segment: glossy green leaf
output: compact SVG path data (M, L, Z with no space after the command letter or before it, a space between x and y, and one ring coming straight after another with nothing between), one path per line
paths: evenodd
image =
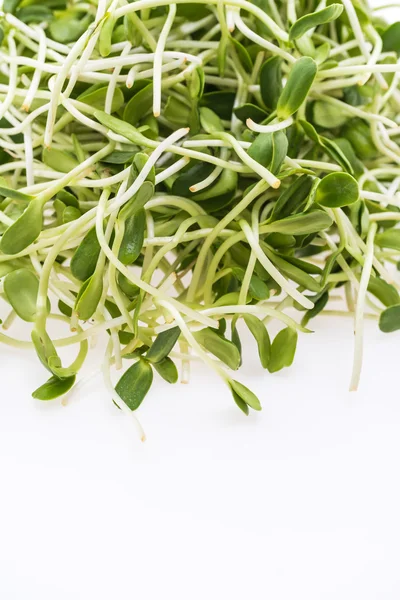
M360 119L350 119L342 129L342 134L351 144L355 151L358 158L362 160L370 160L376 158L377 152L371 133L370 128L367 123Z
M19 218L11 225L7 228L2 237L0 243L0 249L4 254L13 255L19 253L36 240L42 230L43 222L43 203L37 200L33 200Z
M363 174L364 170L364 166L362 162L358 159L350 142L345 138L336 138L335 143L336 145L346 157L350 164L353 170L355 177L358 178Z
M234 109L234 113L238 119L245 123L249 117L256 122L262 122L268 116L266 112L261 108L254 104L246 103Z
M55 170L60 171L66 173L79 166L79 162L68 152L52 148L50 149L44 148L42 155L42 160L46 165Z
M190 191L190 187L201 181L210 175L214 168L210 163L204 163L196 162L192 164L190 163L188 168L179 175L175 180L172 186L171 194L191 198L193 197L193 192Z
M75 306L75 310L78 315L79 319L86 321L92 317L96 310L102 295L103 289L103 280L102 276L95 273L89 279L84 282L79 291Z
M227 195L232 196L236 191L238 180L238 174L234 171L228 169L224 169L219 177L214 184L202 191L192 194L192 198L197 202L203 203L205 200L209 200Z
M150 362L154 363L158 363L165 359L171 351L175 345L180 335L180 328L176 326L162 332L158 335L147 353L146 357Z
M268 299L270 295L269 287L255 274L253 274L250 280L249 290L249 294L255 299L260 301ZM237 277L240 282L242 282L244 278L245 274L245 269L238 267L234 267L232 270L234 275Z
M153 380L153 373L152 368L148 362L141 358L128 369L120 379L116 385L115 389L119 396L132 411L136 410L139 407L150 388Z
M201 106L206 106L213 110L221 119L230 120L232 112L235 99L235 94L231 92L221 91L215 91L211 92L204 93L201 99Z
M63 395L69 391L74 384L76 379L76 374L71 376L63 379L53 376L44 384L35 390L32 394L33 398L40 400L45 401L51 400Z
M54 19L50 24L49 31L52 39L58 42L65 44L76 41L87 29L92 17L88 16L81 18L76 18L69 16Z
M234 399L236 403L243 412L247 415L249 411L248 410L249 407L257 411L261 411L261 405L259 400L255 394L245 386L239 382L235 380L229 380L229 385Z
M267 368L271 373L276 372L285 367L289 367L293 362L296 349L298 336L297 331L295 331L289 327L286 327L279 332L274 339L271 346L270 360Z
M310 193L313 183L313 178L309 175L303 175L295 180L295 182L288 186L288 188L282 192L274 206L271 216L271 220L275 220L292 215L303 208Z
M316 292L320 292L320 286L318 281L317 281L309 274L294 264L287 261L286 260L262 245L262 247L268 257L286 277L297 283L306 289Z
M301 326L306 327L309 321L323 311L329 300L329 293L324 291L317 300L313 299L314 303L314 307L306 312L304 316L301 321Z
M289 33L289 40L295 40L301 37L311 29L330 22L338 18L343 11L343 4L331 4L331 5L321 10L307 14L298 19L291 27Z
M202 67L198 67L192 71L190 80L189 85L189 91L191 99L197 98L201 98L202 94L203 94L205 82L205 78L204 71Z
M349 173L332 173L325 176L319 183L316 191L315 200L316 203L326 207L335 208L347 206L356 202L359 197L359 190L357 182Z
M159 362L153 363L154 367L161 377L167 382L172 384L177 382L178 378L178 372L175 364L168 356Z
M388 248L400 251L400 229L391 228L379 233L375 237L375 243L379 246L384 248Z
M400 304L400 296L398 292L394 286L388 283L381 278L371 276L368 285L368 292L371 293L387 307L398 304Z
M112 36L113 30L115 26L116 22L110 13L108 13L106 18L103 22L100 33L99 40L99 52L102 57L106 57L111 53Z
M61 190L57 195L57 198L63 202L66 206L69 206L79 208L79 203L77 198L71 193L65 190Z
M100 252L100 245L98 241L95 228L92 228L85 236L75 252L71 260L71 271L74 277L84 282L94 273Z
M136 214L141 211L148 201L151 200L154 194L154 185L152 182L145 180L141 185L139 189L135 195L124 205L120 212L120 218L126 219L132 217Z
M264 62L260 71L260 91L262 99L266 107L271 111L275 110L282 91L282 74L281 65L282 61L280 57L276 56L272 56Z
M4 291L8 301L19 317L25 321L32 322L35 320L36 312L36 307L39 284L37 276L30 270L25 268L21 268L13 271L6 275L4 282Z
M244 314L243 318L246 324L257 343L258 351L260 359L261 364L264 369L268 367L270 356L270 350L271 344L269 335L267 330L265 326L261 320L255 316L248 314Z
M133 96L126 105L124 110L123 117L124 121L130 124L135 125L145 116L152 107L153 97L153 84L151 83Z
M327 213L321 210L315 210L308 212L286 217L283 219L278 220L262 227L262 232L278 232L293 235L307 235L313 233L315 233L328 228L332 225L332 219Z
M124 233L119 252L119 260L126 265L133 264L140 255L143 246L146 223L146 217L145 212L142 208L133 215L125 220L125 226Z
M381 313L379 321L379 327L382 332L388 333L396 331L400 329L400 304L396 304L387 308Z
M214 111L207 107L202 107L200 110L200 121L203 129L209 134L214 134L223 131L224 129L220 118Z
M239 351L235 344L220 335L214 330L210 328L206 328L193 333L194 336L197 342L203 346L207 351L213 354L232 369L235 370L239 369L241 359Z
M277 115L282 120L286 119L295 113L300 107L306 99L313 83L317 72L317 66L314 60L309 57L302 57L294 63L289 74L287 82L279 98L277 105Z
M286 157L288 148L288 141L284 131L278 131L273 133L259 133L256 138L248 150L249 156L270 170L274 174L278 173L283 162Z
M246 72L251 72L253 65L250 55L246 47L235 38L231 37L229 41L233 50L236 54L239 60Z
M78 100L87 104L93 108L101 110L104 110L108 86L101 84L91 86L78 97ZM120 88L116 87L114 91L111 107L111 112L116 112L120 110L124 104L124 97ZM109 155L106 160L109 161L111 155Z
M131 124L97 109L94 113L95 118L102 124L107 127L112 131L123 136L134 144L148 146L150 141Z
M61 368L61 362L57 354L54 344L45 330L39 330L33 329L31 333L31 338L35 348L37 354L39 359L45 368L54 374L54 366ZM50 360L52 363L53 367L50 366Z

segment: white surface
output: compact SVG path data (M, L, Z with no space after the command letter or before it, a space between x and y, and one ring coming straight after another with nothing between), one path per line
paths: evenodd
M260 370L253 343L248 340L241 380L257 391L265 410L246 419L235 406L223 384L201 365L194 370L190 386L158 384L144 403L139 415L149 437L145 445L139 442L132 427L110 402L100 379L92 381L65 408L57 401L47 404L34 401L29 393L44 381L46 373L32 356L0 347L2 383L0 405L0 599L13 600L397 600L400 596L400 487L398 474L400 453L400 400L398 388L400 334L383 335L371 321L366 324L365 360L360 391L356 394L347 393L352 357L352 320L320 318L311 323L317 333L301 336L294 367L273 376Z
M264 411L246 418L236 409L223 385L204 368L196 368L190 386L158 384L143 404L140 416L149 440L142 445L124 416L111 405L100 380L91 382L67 407L31 400L30 391L44 380L44 370L26 355L1 349L2 387L0 406L0 598L7 600L134 600L173 600L236 599L310 600L399 599L400 522L399 511L400 401L397 389L399 334L383 335L372 322L367 323L365 365L359 394L346 392L351 369L352 320L320 318L314 322L315 334L302 336L294 367L273 376L260 371L252 341L241 380L251 384L262 400Z

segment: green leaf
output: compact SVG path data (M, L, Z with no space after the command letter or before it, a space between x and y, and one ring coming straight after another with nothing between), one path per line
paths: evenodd
M118 134L123 136L134 144L148 146L149 144L149 139L142 134L133 126L123 120L119 119L100 110L96 110L94 113L95 118L106 127Z
M66 206L69 206L79 208L79 203L77 198L71 193L65 190L61 190L57 195L57 198L63 202Z
M96 84L84 91L77 99L78 100L87 104L93 108L101 110L104 110L108 86L101 84ZM124 104L124 97L120 88L116 87L114 91L111 107L111 112L116 112L120 110ZM107 163L109 161L111 154L107 158Z
M308 31L316 27L330 22L338 18L341 14L343 10L343 4L331 4L331 5L319 11L307 14L298 19L291 27L289 33L289 40L295 40L301 37Z
M331 129L343 126L347 122L348 118L348 114L344 111L337 107L327 102L320 101L316 101L313 106L313 122L319 126L327 129Z
M99 39L99 52L102 57L106 57L111 53L112 36L113 30L115 26L116 21L110 13L106 13L106 17L102 24Z
M191 77L188 85L189 89L190 97L193 99L197 98L201 98L204 91L205 80L205 76L204 71L202 67L198 67L192 71Z
M85 236L72 257L70 266L72 275L81 281L86 281L94 273L100 252L100 245L97 238L96 229L92 228Z
M216 181L210 186L203 191L192 193L192 198L197 202L202 202L216 198L226 197L224 196L232 197L236 191L238 180L238 175L236 172L229 169L224 169Z
M150 388L153 380L153 373L151 365L146 361L141 358L128 369L120 379L116 385L115 389L119 396L132 411L136 410L139 407Z
M368 292L371 293L387 307L398 304L400 304L400 296L398 292L394 286L388 283L379 277L375 277L371 276L368 285Z
M230 121L235 99L235 93L223 91L215 91L213 92L208 92L203 95L200 102L201 106L205 106L211 109L222 119Z
M178 378L178 372L175 364L168 356L159 362L154 363L154 367L161 377L167 382L172 384L177 382Z
M141 185L138 191L133 196L121 209L119 217L125 219L133 216L137 213L141 211L145 205L153 196L155 187L153 183L147 180L141 184Z
M162 332L158 335L147 353L146 358L152 363L158 363L165 359L171 351L175 345L180 335L180 328L177 326Z
M54 368L61 368L61 363L54 345L48 334L44 329L39 331L34 328L31 333L31 338L39 359L45 368L54 374Z
M129 265L134 263L140 255L143 246L146 223L146 217L144 209L140 209L133 215L125 220L125 226L124 233L120 248L118 257L121 262L126 265Z
M84 282L79 291L75 305L75 309L78 315L79 319L86 321L92 317L96 310L102 295L103 289L103 278L101 274L98 275L94 274L89 279Z
M202 128L209 134L214 134L223 131L224 129L220 118L214 111L207 107L201 107L200 110L200 120Z
M252 71L253 65L250 55L246 47L242 44L236 39L231 36L229 40L231 45L236 53L238 58L246 72L250 73Z
M91 15L83 18L76 18L69 16L60 18L55 19L50 23L49 30L52 39L58 42L65 44L76 41L87 29L92 19Z
M43 206L42 202L35 198L28 206L19 218L11 225L7 228L2 237L0 243L0 249L4 254L13 255L19 253L36 240L41 232L43 223Z
M140 288L132 282L120 272L117 277L118 285L124 294L131 300L137 297L140 293Z
M302 209L305 205L313 185L313 178L309 175L303 175L295 180L295 182L288 186L288 188L282 192L274 206L271 216L271 221L292 215Z
M44 148L42 155L42 160L46 165L55 170L60 171L66 173L70 171L79 165L78 161L68 152L61 150Z
M257 343L258 351L260 359L261 364L264 369L268 367L270 356L270 350L271 344L269 335L267 330L265 326L261 320L255 316L248 314L244 314L243 318L246 324Z
M247 415L249 411L248 410L248 406L254 410L259 411L261 410L261 405L259 400L255 394L245 386L239 382L235 380L229 380L228 383L230 387L233 397L236 403L243 412Z
M329 228L333 222L330 216L325 212L321 210L314 210L312 211L291 216L272 222L267 225L262 225L262 232L278 232L293 235L307 235L312 233L316 233L322 230Z
M359 197L359 190L357 182L349 173L330 173L323 178L318 185L315 196L315 201L316 203L326 207L335 208L347 206L356 202Z
M36 312L36 307L39 284L37 276L30 270L25 268L21 268L13 271L6 275L4 282L4 291L8 301L19 317L25 321L32 322L35 320Z
M383 47L383 52L390 52L394 51L400 57L400 23L399 21L390 25L382 35Z
M254 141L247 151L249 156L270 170L274 174L278 173L283 162L286 157L288 148L288 141L284 131L278 131L273 133L259 133Z
M357 118L349 120L342 130L342 135L350 142L356 153L357 157L361 160L373 160L377 155L377 150L374 143L369 126L362 120Z
M375 236L375 242L379 247L394 249L400 251L400 229L389 228L385 231L380 233Z
M300 107L306 99L313 83L317 72L317 65L313 59L309 57L302 57L294 63L289 74L287 82L279 98L277 105L277 114L279 119L285 120L295 113Z
M301 321L301 326L306 327L310 319L316 317L325 307L328 302L329 298L329 292L325 292L316 300L314 300L314 307L306 312L304 316Z
M265 253L272 262L277 266L280 271L290 279L305 288L311 291L318 292L320 291L320 284L310 275L294 264L292 264L269 249L261 242L262 247Z
M210 175L214 168L214 166L209 163L204 163L196 162L192 164L189 164L189 168L178 175L172 186L171 193L174 195L183 196L189 198L193 198L193 192L190 191L190 188Z
M270 296L270 291L267 285L255 274L253 274L250 281L249 290L249 294L255 299L259 301L268 299ZM235 276L241 282L243 281L245 274L245 269L238 267L233 267L232 271Z
M258 122L265 120L268 115L264 110L257 106L250 103L246 103L238 107L233 110L234 113L238 119L245 123L248 118L251 118L253 121Z
M213 354L233 370L237 370L239 368L241 359L239 351L235 344L223 337L216 331L210 328L206 328L193 333L194 336L197 342L203 346L207 351Z
M268 110L272 111L276 109L278 101L282 91L282 81L281 58L277 56L272 56L265 61L260 71L260 92L263 101Z
M38 388L32 393L32 397L39 400L46 401L51 400L63 395L69 391L74 384L76 379L76 374L71 376L63 379L53 376L44 384Z
M396 304L387 308L381 313L379 321L379 327L382 332L389 333L400 329L400 304Z
M16 15L19 20L25 23L33 23L50 22L53 18L53 14L51 10L46 6L38 5L33 5L31 6L25 6L16 11Z
M345 138L336 138L335 141L336 146L338 147L345 156L351 165L354 175L358 178L363 174L364 170L364 166L362 162L358 159L350 142Z
M289 327L286 327L277 334L272 343L271 348L270 360L267 369L268 367L269 372L273 373L278 371L285 367L289 367L293 362L296 349L298 336L297 332Z
M133 96L126 105L123 115L123 120L130 124L135 125L148 113L152 106L153 98L153 84L150 83Z

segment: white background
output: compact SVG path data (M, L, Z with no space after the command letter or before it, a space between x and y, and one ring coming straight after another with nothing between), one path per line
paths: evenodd
M99 377L92 380L67 404L34 402L29 393L47 378L44 370L29 353L0 348L1 374L0 425L0 598L7 600L215 600L225 599L278 600L392 600L400 598L400 494L399 473L400 443L399 350L400 334L382 335L374 322L366 322L366 351L361 387L357 394L347 392L352 360L352 320L321 317L311 323L316 333L302 336L293 368L273 375L261 371L252 341L248 338L241 380L251 386L263 402L263 412L246 417L236 408L223 384L204 367L193 368L191 384L170 386L158 380L139 412L149 440L141 444L130 422L112 405Z

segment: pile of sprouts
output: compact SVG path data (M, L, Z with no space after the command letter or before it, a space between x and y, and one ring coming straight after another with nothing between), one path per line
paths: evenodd
M223 378L242 412L261 409L260 401L234 374L243 361L239 327L248 327L257 344L261 367L273 373L292 364L299 332L310 332L309 321L318 314L351 314L354 318L355 341L351 389L357 388L361 372L364 316L375 317L384 333L400 328L399 280L396 269L400 251L400 146L400 22L389 25L362 0L332 3L321 0L197 0L193 2L161 0L124 1L3 0L0 22L0 291L3 301L1 343L35 351L50 377L32 396L48 401L72 390L90 347L96 339L106 340L102 371L109 394L118 407L132 415L147 394L155 374L170 383L188 381L191 360L200 358ZM67 337L50 337L50 320L66 322L71 330ZM63 365L57 349L76 345L76 357L69 366ZM25 321L31 339L12 335L17 320ZM332 310L328 303L340 295L346 310ZM270 322L279 323L278 333L270 339Z

